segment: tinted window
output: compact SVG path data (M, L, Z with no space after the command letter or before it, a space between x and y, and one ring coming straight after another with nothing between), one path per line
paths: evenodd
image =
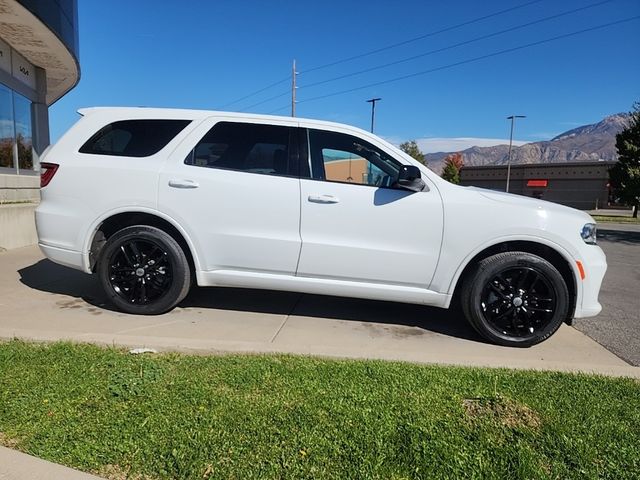
M396 180L399 172L400 163L378 148L359 138L349 135L332 132L316 130L309 130L309 140L314 177L331 181L364 185L391 187Z
M114 122L104 127L91 137L79 150L82 153L137 157L145 157L155 154L165 146L181 131L189 124L190 120L173 120L149 119L147 120L130 120Z
M229 169L254 173L281 175L288 175L293 173L289 165L291 128L282 126L227 122L219 122L206 134L189 154L185 160L185 164L203 167Z

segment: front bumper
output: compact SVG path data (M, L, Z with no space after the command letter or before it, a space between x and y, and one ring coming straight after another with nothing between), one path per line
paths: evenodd
M581 280L582 288L582 297L580 302L576 305L575 318L583 318L595 316L601 312L602 307L598 300L598 296L605 273L607 269L606 256L600 247L593 245L585 245L580 261L582 262L585 274L584 280Z

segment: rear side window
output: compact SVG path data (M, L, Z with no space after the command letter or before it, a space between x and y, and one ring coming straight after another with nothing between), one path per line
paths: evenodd
M80 149L79 153L137 157L144 157L152 155L158 152L189 124L191 120L143 119L138 120L127 120L114 122L102 128L87 141Z
M294 132L293 128L282 126L229 122L218 122L198 143L185 159L185 164L202 167L227 169L254 173L276 175L296 175L290 165L290 136Z

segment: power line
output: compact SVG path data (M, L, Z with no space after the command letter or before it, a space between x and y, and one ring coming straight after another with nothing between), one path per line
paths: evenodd
M476 62L485 59L539 45L581 34L632 21L640 19L640 15L576 31L542 40L502 50L465 60L438 67L377 82L361 86L332 93L309 98L297 101L300 103L304 103L353 92L369 88L399 81L451 68L465 64Z
M454 25L393 44L340 60L308 69L298 73L307 73L343 63L401 46L442 33L443 33L506 13L543 1L544 0L532 0L522 4L479 17L473 19L465 22ZM244 100L252 97L283 83L290 81L290 77L286 77L240 98L219 107L220 110ZM253 105L245 109L252 108L257 105Z
M605 0L556 14L502 30L451 45L401 59L354 72L327 79L298 87L300 89L309 88L325 84L377 70L396 65L434 54L449 50L514 31L564 16L612 2L613 0Z
M288 81L291 79L288 77L273 83L265 87L251 93L231 102L229 102L219 107L219 109L223 109L227 107L242 101L263 92L283 83Z
M488 19L497 16L541 2L543 0L534 0L496 12L476 18L471 20L434 31L409 39L389 45L385 46L366 52L332 62L307 69L300 72L300 74L308 73L344 63L368 56L411 43L433 36Z
M286 105L282 106L276 109L272 110L266 113L268 114L272 114L283 110L291 108L289 104Z
M240 109L241 112L246 111L250 109L263 104L290 94L290 90L286 90L288 91L273 96L261 101L244 108Z

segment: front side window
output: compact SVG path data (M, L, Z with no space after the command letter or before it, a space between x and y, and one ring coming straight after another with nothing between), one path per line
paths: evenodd
M289 175L293 173L289 164L291 127L231 122L218 122L198 143L185 159L185 164L202 167L226 169L254 173L276 175Z
M309 130L309 142L314 178L323 179L329 181L383 187L391 187L397 179L401 164L383 151L363 140L354 136L333 132L317 130Z
M144 119L117 121L102 128L87 141L80 149L80 153L136 157L145 157L155 154L163 148L190 123L190 120Z

